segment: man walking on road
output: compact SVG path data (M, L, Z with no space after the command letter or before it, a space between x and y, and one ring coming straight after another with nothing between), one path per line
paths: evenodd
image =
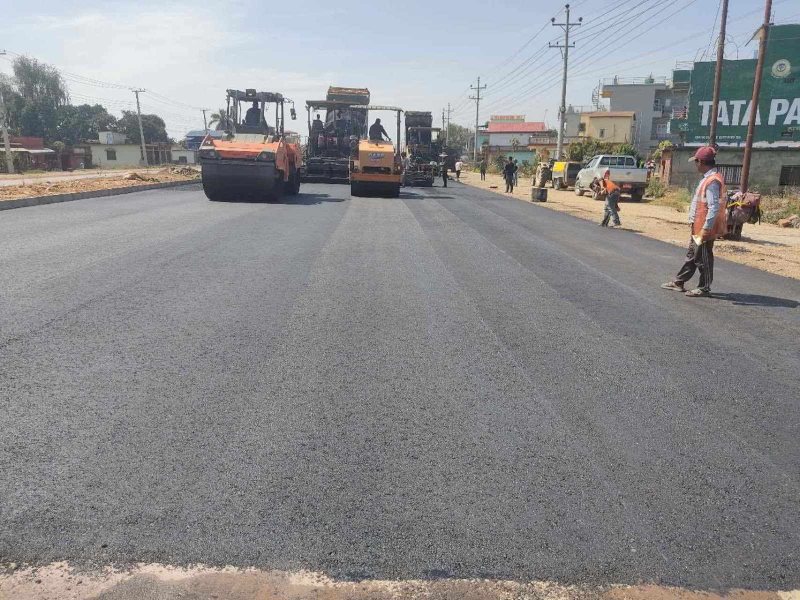
M456 177L457 181L460 181L460 174L462 169L463 163L460 159L456 161L455 166Z
M487 167L486 158L482 158L480 164L480 177L482 181L486 179L486 173Z
M441 171L443 180L443 187L447 188L448 173L448 169L446 160L445 159L442 163Z
M685 292L684 286L692 277L697 269L701 273L698 287L685 293L689 297L709 297L713 278L713 266L714 262L713 249L714 240L721 237L727 232L726 213L726 202L724 179L716 168L715 157L716 152L714 148L706 146L698 149L695 155L690 161L694 161L698 170L703 176L697 187L690 206L689 219L691 238L685 262L679 271L675 279L662 285L662 288Z
M513 193L514 181L514 176L515 166L513 160L513 158L509 156L508 161L504 166L503 174L506 184L506 193Z

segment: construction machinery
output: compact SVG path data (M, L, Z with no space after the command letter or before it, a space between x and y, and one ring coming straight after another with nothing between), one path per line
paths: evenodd
M227 96L225 131L221 139L206 135L199 149L203 188L206 195L211 201L250 200L276 201L284 194L298 194L300 187L300 168L302 164L301 148L296 135L285 137L284 132L285 119L284 104L291 104L290 114L292 119L297 119L293 103L278 93L257 91L253 88L244 91L228 89ZM252 105L244 112L242 103ZM274 126L268 124L269 119L273 119Z
M330 86L325 100L310 100L306 102L308 117L309 136L302 176L303 181L312 182L348 182L351 147L351 137L367 137L367 110L370 100L370 91L365 88L351 88ZM312 113L325 110L324 120L312 119Z
M431 112L421 111L405 111L405 128L406 150L409 160L409 166L404 175L405 185L431 187L440 172L440 155L442 151L442 145L440 137L441 128L432 127L433 121L433 116Z
M396 150L391 140L387 141L364 138L353 135L350 142L350 160L349 164L351 192L351 196L358 196L375 194L391 197L399 197L402 178L402 166L399 153L399 143ZM401 132L401 108L390 106L361 105L354 108L376 111L391 111L397 113L397 138L399 142Z

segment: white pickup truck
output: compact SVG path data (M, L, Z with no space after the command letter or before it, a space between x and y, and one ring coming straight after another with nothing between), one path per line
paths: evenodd
M598 155L591 158L578 173L575 184L575 195L582 196L587 192L591 193L590 184L594 177L603 178L606 172L610 172L610 179L621 188L622 193L629 194L632 200L637 202L641 200L649 181L649 171L645 168L637 168L636 159L630 156L616 155Z

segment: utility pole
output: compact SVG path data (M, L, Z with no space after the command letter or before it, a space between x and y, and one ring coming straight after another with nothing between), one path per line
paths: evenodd
M766 0L764 20L760 33L759 47L752 98L751 103L747 135L744 153L740 190L744 193L748 191L750 165L756 118L758 114L758 107L766 49L769 35L771 16L772 0ZM716 121L716 113L713 116Z
M445 144L446 146L449 142L449 132L450 120L450 116L452 112L450 102L448 102L447 115L445 133Z
M149 166L148 165L148 161L141 117L141 114L139 98L139 94L147 91L143 89L136 89L132 90L136 96L137 111L140 134L141 146L142 160L145 167Z
M202 109L203 116L204 120L204 128L207 135L209 132L206 116L206 113L208 109Z
M565 5L566 19L566 23L555 23L555 16L551 20L553 26L562 27L565 33L565 40L563 45L559 44L549 44L549 48L556 48L563 49L563 63L562 92L561 103L559 111L559 124L557 150L556 159L561 161L563 153L565 123L567 78L568 68L568 52L570 47L575 47L574 43L570 46L569 39L570 29L581 25L582 21L582 17L578 19L578 23L570 23L570 7L568 3Z
M708 145L713 147L715 145L718 120L718 111L720 90L723 65L726 30L728 7L728 0L722 0L721 17L721 22L717 53L714 89L712 103L712 114L710 126Z
M445 109L442 109L442 128L444 131L445 127Z
M14 174L13 157L11 153L7 122L7 113L2 92L2 88L0 88L0 125L2 129L5 159L6 159L7 172L10 174ZM0 51L0 56L5 55L7 51L4 50Z
M480 94L483 89L486 89L487 85L481 86L480 83L480 77L477 78L477 86L470 86L470 89L476 90L476 96L469 96L470 99L476 100L476 115L475 128L473 152L473 163L477 163L477 143L479 119Z

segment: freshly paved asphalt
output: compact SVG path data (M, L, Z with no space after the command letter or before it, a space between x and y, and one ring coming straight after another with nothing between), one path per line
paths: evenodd
M481 577L588 582L648 582L716 588L800 589L800 282L718 260L713 299L690 299L657 287L676 272L682 249L455 183L450 188L404 191L400 199L350 198L346 186L303 185L303 194L287 204L210 203L195 186L6 211L0 221L0 563L65 561L84 566L144 561L320 570L338 578Z

